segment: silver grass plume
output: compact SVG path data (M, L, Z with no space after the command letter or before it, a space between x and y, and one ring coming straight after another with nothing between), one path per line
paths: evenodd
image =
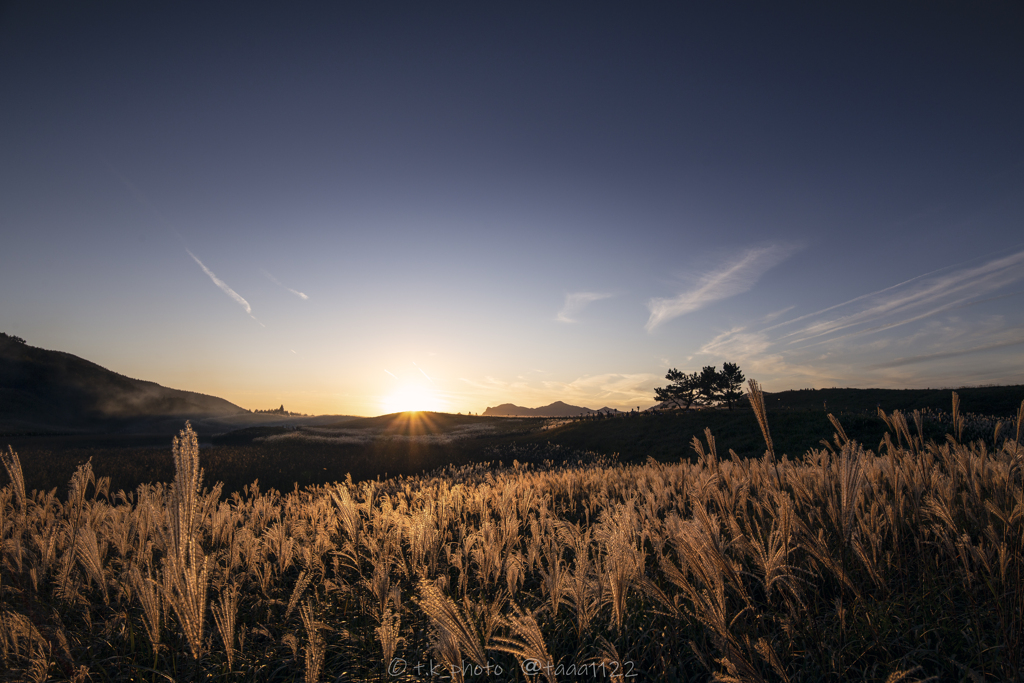
M12 447L8 446L8 453L0 452L0 459L11 481L20 515L22 519L26 513L26 496L23 472L18 454L14 451Z
M1024 427L1024 401L1022 401L1018 411L1018 414L1015 423L1015 441L1018 446L1021 446L1022 431L1022 427Z
M957 392L952 392L952 417L954 430L958 442L962 442L962 436L964 424L963 417L960 411L960 401Z
M162 614L162 607L161 592L156 582L150 577L143 578L139 569L136 565L131 571L131 580L143 609L143 619L155 656L157 653L160 645Z
M198 535L200 492L203 473L199 466L198 438L187 421L185 428L172 442L176 473L171 492L171 504L169 512L169 527L171 546L164 562L165 595L168 603L179 618L194 659L202 655L208 582L208 562L199 543Z
M180 621L194 659L198 659L203 653L206 600L208 584L208 560L201 555L202 551L198 550L192 557L191 564L181 566L173 555L166 557L164 565L164 591L166 599Z
M475 663L481 666L486 666L486 653L479 634L476 628L457 606L451 598L444 594L436 584L427 580L421 580L419 584L420 598L420 606L430 619L436 633L439 653L449 666L461 669L461 653L465 654Z
M67 545L67 551L64 556L58 580L57 594L61 599L72 602L79 598L77 588L71 590L68 585L76 554L77 541L82 521L82 515L85 505L85 494L89 483L95 481L90 459L85 463L78 466L69 483L68 508L71 512L71 521L63 523L68 527L66 531Z
M380 625L374 630L381 644L384 657L385 667L392 661L399 642L405 640L399 636L400 630L400 614L397 610L393 613L389 606L382 616Z
M782 488L781 474L779 472L775 452L768 425L765 405L762 391L758 382L751 378L748 382L748 398L752 407L766 443L770 461L774 466L778 484L780 489Z
M171 524L172 550L182 563L191 563L193 554L198 545L195 532L198 521L199 501L203 472L199 465L199 453L197 436L187 421L185 429L180 432L180 437L173 438L173 451L176 473L172 489Z
M621 667L623 660L614 645L605 638L599 635L598 642L601 646L596 657L590 660L600 665L609 667L613 673L609 674L609 680L613 683L625 683L625 673Z
M212 610L215 622L225 648L229 669L233 669L233 664L235 653L235 633L238 593L236 585L233 584L222 593L219 603L212 604Z
M299 576L293 590L286 610L284 616L286 622L301 598L311 579L309 572L303 570Z
M109 605L109 596L107 588L97 535L91 525L87 523L78 535L76 547L76 554L87 575L102 590L104 603Z
M308 602L302 605L300 612L307 634L307 645L305 651L305 683L317 683L320 679L320 675L325 655L325 645L323 637L319 633L322 624L316 621L312 605Z
M550 683L556 683L556 678L554 674L554 664L547 650L544 639L533 613L525 612L517 605L513 604L513 616L507 618L506 622L513 634L511 637L496 636L488 649L511 654L522 664L525 660L532 660L540 663L546 679Z
M864 482L863 451L858 445L852 442L848 442L841 448L838 466L839 488L837 501L834 495L829 498L828 505L828 512L839 531L845 545L850 543L856 521L857 501Z

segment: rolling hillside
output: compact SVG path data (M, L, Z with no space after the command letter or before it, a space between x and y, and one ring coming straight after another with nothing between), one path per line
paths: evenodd
M245 410L223 399L198 393L167 388L155 383L129 378L71 354L33 347L7 335L0 335L0 433L18 433L61 430L82 431L101 431L126 428L130 424L137 427L142 423L152 425L172 418L179 428L183 419L227 418L249 414Z

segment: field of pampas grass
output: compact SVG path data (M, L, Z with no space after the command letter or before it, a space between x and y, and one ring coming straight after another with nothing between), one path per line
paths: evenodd
M990 441L965 442L955 394L951 432L944 441L925 441L919 415L883 414L889 432L877 453L848 438L837 419L832 435L798 461L776 456L759 388L752 381L750 397L768 449L758 460L718 453L712 433L695 442L696 462L621 465L591 457L507 467L472 465L415 477L311 487L285 494L251 485L228 497L204 482L195 435L187 425L173 445L176 479L115 492L85 464L75 474L63 499L52 492L26 491L17 454L11 449L2 458L10 481L0 492L0 676L7 680L472 681L478 680L839 681L1020 681L1024 672L1024 446L1024 403L1015 421L997 425Z

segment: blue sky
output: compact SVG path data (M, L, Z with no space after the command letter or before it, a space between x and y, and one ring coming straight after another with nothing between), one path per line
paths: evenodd
M710 8L592 3L433 6L402 3L254 7L249 4L11 3L0 10L0 329L41 347L68 351L127 375L226 398L244 407L369 415L410 408L476 412L505 401L533 407L559 400L592 407L648 407L667 370L735 362L769 391L809 387L938 387L1024 383L1024 31L1020 4L862 4L785 8L739 3Z

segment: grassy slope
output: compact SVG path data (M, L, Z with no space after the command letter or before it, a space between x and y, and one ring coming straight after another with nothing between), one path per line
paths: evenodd
M912 389L904 390L882 389L819 389L815 390L798 390L765 394L767 410L780 409L824 411L826 403L829 412L875 412L878 406L888 412L897 409L907 412L919 409L951 411L951 389ZM1016 414L1024 395L1024 385L965 388L955 390L960 398L963 410L979 414L1009 417Z
M649 456L661 461L668 461L693 456L692 439L696 437L705 442L704 428L710 428L720 455L727 457L730 448L745 457L758 457L764 453L765 441L751 410L708 411L622 418L621 419L571 423L550 431L544 438L570 448L616 453L625 461L642 460ZM776 452L794 458L819 445L823 434L831 434L834 430L824 412L775 412L769 415L769 425ZM874 449L886 430L881 419L862 415L846 415L840 419L849 436Z

